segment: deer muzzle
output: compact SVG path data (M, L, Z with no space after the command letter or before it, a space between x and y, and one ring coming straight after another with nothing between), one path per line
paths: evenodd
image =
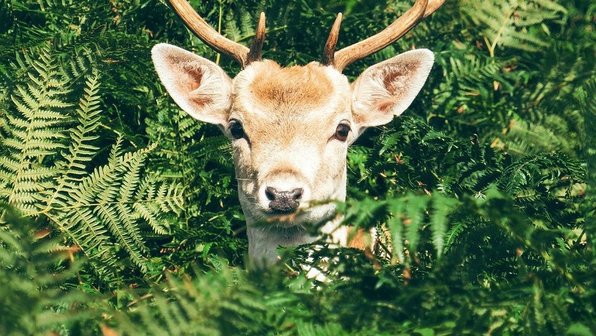
M298 208L302 197L304 192L303 188L295 188L289 191L281 191L273 187L266 187L265 192L266 197L269 201L269 208L276 214L289 214L295 212Z

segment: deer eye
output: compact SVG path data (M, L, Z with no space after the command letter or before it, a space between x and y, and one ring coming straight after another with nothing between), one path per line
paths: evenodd
M344 123L341 123L337 126L335 134L335 138L343 142L345 142L351 130L349 125Z
M231 134L234 139L240 139L246 136L242 125L241 122L235 119L231 119L229 127L229 130Z

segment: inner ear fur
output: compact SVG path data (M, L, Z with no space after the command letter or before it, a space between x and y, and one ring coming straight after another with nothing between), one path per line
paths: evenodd
M191 116L201 121L215 124L224 125L227 121L227 117L231 104L232 82L228 75L216 64L204 58L178 47L162 43L155 45L152 49L152 59L159 77L169 94L179 106Z
M391 121L394 116L399 116L408 108L423 86L430 72L434 59L433 53L427 49L418 49L403 53L390 59L370 67L361 74L353 85L352 106L355 122L361 127L372 127L382 125Z

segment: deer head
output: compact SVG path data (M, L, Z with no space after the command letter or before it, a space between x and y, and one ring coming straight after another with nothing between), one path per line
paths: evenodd
M346 164L347 148L366 128L386 124L406 110L422 87L432 67L433 55L427 48L409 51L366 69L352 85L341 72L346 66L383 48L400 38L419 21L439 8L445 0L419 0L402 16L384 30L375 35L335 52L342 16L338 14L327 41L322 62L315 62L302 66L282 67L273 61L260 58L265 32L265 16L261 13L253 44L248 48L225 38L206 23L185 0L169 0L172 7L195 34L211 47L236 59L243 69L232 79L215 63L173 45L159 44L152 49L152 57L159 77L174 101L191 116L201 121L217 125L232 142L240 203L246 218L249 241L249 255L253 262L266 264L276 260L276 247L308 243L316 239L309 232L307 225L334 218L335 204L326 201L344 200L346 195ZM341 244L346 244L346 231L338 228L332 219L322 230L333 233L334 239Z

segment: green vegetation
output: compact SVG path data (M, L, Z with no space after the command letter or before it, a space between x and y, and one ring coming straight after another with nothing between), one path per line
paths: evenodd
M216 128L191 119L166 95L150 63L150 48L159 41L179 45L220 63L233 76L239 69L232 60L218 55L190 34L165 3L147 0L0 0L0 334L5 335L204 335L478 335L593 335L596 331L596 263L594 246L594 134L596 84L594 66L594 5L587 1L452 0L394 45L349 67L345 73L353 79L368 66L415 46L433 49L437 60L428 82L408 112L385 127L368 130L349 151L349 200L340 206L346 222L363 227L385 227L390 238L374 257L352 249L331 249L323 244L282 250L284 261L266 273L245 270L246 240L227 141ZM336 12L345 13L339 47L353 43L386 26L410 5L409 1L275 1L191 1L194 7L229 38L246 43L253 37L257 13L263 9L268 15L268 34L263 55L284 64L302 64L319 58L326 35ZM299 265L318 264L325 259L328 282L308 280Z

